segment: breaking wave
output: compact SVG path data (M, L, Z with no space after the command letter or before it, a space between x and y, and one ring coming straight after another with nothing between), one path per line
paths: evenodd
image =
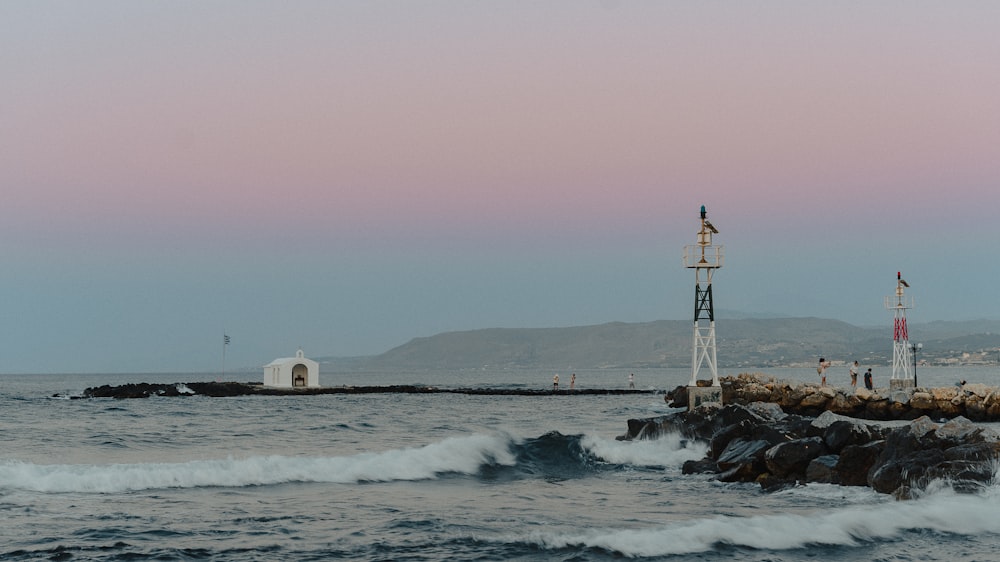
M427 480L450 474L476 476L490 479L500 477L561 479L582 477L594 471L628 465L643 467L678 466L689 458L700 458L706 452L679 439L633 442L619 442L595 437L571 436L551 432L536 438L521 440L506 434L478 434L448 438L425 446L334 457L308 457L275 455L189 461L176 463L96 464L71 464L49 465L15 461L0 462L0 489L15 489L49 493L108 493L164 488L232 487L273 485L294 482L354 483Z
M450 438L418 448L408 448L338 457L257 456L240 459L197 460L179 463L159 463L92 465L42 465L18 462L8 462L0 465L0 488L13 488L43 492L117 492L161 488L188 488L212 486L235 487L301 482L349 483L428 479L444 473L475 474L483 464L512 464L516 461L510 451L511 438L500 435L478 435Z
M960 536L970 536L982 534L1000 534L1000 488L992 487L974 495L958 493L946 488L937 489L917 501L885 501L872 505L855 505L807 514L783 514L743 517L723 516L684 521L647 529L592 530L570 534L537 534L527 542L548 549L575 548L589 548L612 552L631 557L690 555L712 551L727 546L776 551L782 551L820 545L831 547L856 547L873 542L898 539L913 530Z

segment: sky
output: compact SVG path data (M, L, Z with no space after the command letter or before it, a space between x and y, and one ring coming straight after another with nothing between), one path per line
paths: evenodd
M1000 249L1000 2L774 2L476 1L14 1L0 2L0 373L202 372L257 367L281 356L366 356L439 332L497 327L548 327L693 318L694 273L682 264L683 246L695 243L700 206L705 204L726 258L712 285L721 338L726 315L812 316L892 329L882 298L894 292L897 270L911 284L911 323L1000 317Z

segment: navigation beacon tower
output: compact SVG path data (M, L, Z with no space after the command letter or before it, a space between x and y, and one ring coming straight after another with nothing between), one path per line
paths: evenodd
M711 400L721 402L721 387L718 376L716 357L716 342L712 285L713 272L723 266L723 246L712 245L712 234L717 234L718 230L707 220L706 206L702 205L700 214L701 228L697 235L697 244L684 246L684 263L687 268L694 269L696 276L692 360L692 371L689 387L689 406L693 407L706 400L696 399L691 391L697 388L699 370L704 365L710 370L712 377L712 387L717 390L718 400Z
M904 288L908 288L909 284L901 278L901 273L897 271L897 285L894 296L885 296L885 308L894 312L893 335L893 350L892 373L890 381L890 389L911 388L915 386L915 378L911 366L911 349L908 339L908 331L906 317L906 310L913 307L913 299L905 295Z

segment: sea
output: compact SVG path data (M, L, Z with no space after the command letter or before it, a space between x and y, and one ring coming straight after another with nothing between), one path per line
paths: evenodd
M899 501L866 488L811 484L767 494L754 484L717 482L708 475L682 475L681 464L704 456L707 445L669 434L655 440L619 441L628 420L670 413L662 392L688 382L688 369L633 370L637 387L654 393L613 395L491 396L452 394L397 394L213 397L191 396L123 400L78 398L86 387L133 382L167 383L215 380L220 374L0 374L0 560L310 561L315 560L422 561L454 560L587 561L644 560L766 561L827 560L867 561L1000 560L1000 482L975 493L956 493L935 482L912 500ZM458 371L320 373L322 385L423 384L442 387L550 388L554 371L482 369ZM944 386L963 380L1000 385L1000 372L994 367L951 369L928 367L917 372L921 385ZM577 370L577 388L626 388L628 370ZM815 369L761 369L780 379L816 381ZM830 384L847 386L847 366L830 369ZM262 374L240 373L224 380L261 380ZM876 385L887 383L888 367L876 368ZM564 390L572 372L559 372Z

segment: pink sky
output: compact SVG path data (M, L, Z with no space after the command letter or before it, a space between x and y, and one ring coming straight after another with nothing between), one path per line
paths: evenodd
M940 252L974 241L996 240L995 214L1000 173L1000 4L986 2L780 3L634 3L609 1L544 3L386 2L37 2L0 4L0 67L6 87L0 92L1 250L18 259L95 261L176 259L201 263L220 253L266 262L286 253L330 259L426 254L508 258L524 254L622 254L642 247L669 261L688 242L698 206L704 203L742 254L758 264L774 253L839 252L841 258L889 253L902 241ZM554 325L565 321L556 313L529 322ZM748 306L774 306L768 299L748 297ZM788 267L809 269L808 260Z

